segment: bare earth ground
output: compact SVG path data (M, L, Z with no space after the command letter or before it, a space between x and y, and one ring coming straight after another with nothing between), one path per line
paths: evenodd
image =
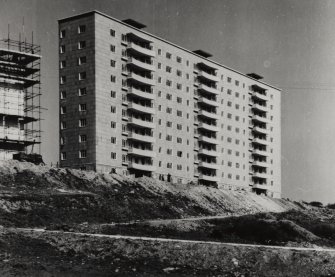
M335 246L335 212L331 209L312 207L306 204L274 199L244 191L231 191L194 185L179 185L161 182L149 178L133 179L123 176L73 170L60 169L11 161L0 163L0 226L0 276L188 276L335 276L335 260L333 251L322 251ZM309 247L309 249L262 247L222 244L229 242L256 245L270 245L300 247ZM144 240L140 238L127 238L126 235L131 236L162 238L164 240ZM42 228L47 231L26 231L21 227L34 228ZM107 236L116 234L122 237Z

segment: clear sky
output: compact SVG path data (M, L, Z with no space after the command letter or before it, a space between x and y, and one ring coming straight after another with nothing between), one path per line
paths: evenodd
M35 42L41 45L43 58L42 67L42 103L48 110L43 113L42 153L47 163L56 162L58 158L58 31L57 20L66 17L95 9L119 19L133 18L147 25L147 31L191 50L202 49L213 54L213 59L225 65L246 73L255 72L265 77L265 81L283 89L282 98L282 178L283 196L293 199L311 201L335 202L335 38L335 0L168 0L7 0L0 0L0 37L7 38L8 23L12 39L19 39L19 33L24 31L29 42L33 29ZM24 29L22 26L24 16Z

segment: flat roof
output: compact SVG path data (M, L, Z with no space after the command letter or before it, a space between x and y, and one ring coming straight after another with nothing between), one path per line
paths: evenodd
M166 43L178 48L189 53L211 62L219 66L232 71L243 76L253 80L255 81L255 79L251 77L246 74L221 64L217 62L204 57L192 51L166 40L147 32L136 28L122 21L112 17L106 14L96 10L95 10L83 13L58 20L59 23L70 21L91 15L98 14L105 17L134 29L147 35ZM256 80L258 82L265 85L275 89L279 91L283 91L281 89L269 84L262 81Z
M134 27L138 29L141 29L146 27L147 26L139 22L132 19L126 19L121 21L123 22Z

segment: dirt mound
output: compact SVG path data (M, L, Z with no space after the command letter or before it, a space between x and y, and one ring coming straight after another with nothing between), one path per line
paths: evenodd
M180 218L184 217L222 214L227 215L243 214L259 212L281 212L298 206L289 201L270 198L243 191L229 191L197 185L187 185L173 184L152 179L147 177L136 179L115 174L101 174L89 171L53 168L35 165L30 163L14 161L0 162L0 224L7 226L47 226L51 224L87 222L91 223L114 222L122 222L134 220L162 218Z

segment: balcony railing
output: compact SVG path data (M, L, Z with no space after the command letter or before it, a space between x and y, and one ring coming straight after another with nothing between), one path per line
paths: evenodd
M146 47L142 45L136 44L133 42L129 42L127 47L130 51L134 51L140 55L148 56L151 57L155 57L155 53L152 47Z
M265 156L266 157L270 155L269 152L268 152L265 150L258 150L254 149L252 152L253 155Z
M254 184L251 186L255 189L265 190L269 190L269 186L265 184Z
M217 169L220 167L215 163L210 163L202 161L200 161L198 165L198 167L201 167L211 169Z
M214 132L218 132L219 131L219 127L216 125L211 125L203 122L199 122L198 128L201 129L203 129Z
M265 145L269 145L270 144L269 141L265 140L267 139L254 138L252 141L253 143L258 144Z
M154 121L144 120L140 118L130 117L128 121L128 124L131 124L142 127L147 128L153 129L155 126L156 125L152 122Z
M154 108L149 106L145 106L132 102L131 101L128 105L128 109L137 111L137 112L149 114L155 114L155 110Z
M253 115L252 118L254 121L258 121L260 122L267 123L271 122L266 118L268 117L262 117L257 115Z
M219 103L217 101L208 99L204 97L200 97L198 100L199 103L202 103L210 106L217 107L219 106Z
M204 84L199 84L199 85L198 89L205 92L212 94L218 95L219 93L218 89L215 87L210 87Z
M218 140L215 138L213 138L201 135L200 137L199 135L199 141L205 142L211 144L217 145L218 144Z
M156 167L152 164L147 164L137 163L133 161L131 161L130 163L129 161L128 168L133 169L144 171L155 171L156 169Z
M268 112L269 111L268 107L261 105L257 104L253 104L252 109L261 110L259 111Z
M136 67L141 70L150 71L155 71L155 67L152 62L144 62L140 60L136 59L132 57L129 57L127 63L127 64L132 65Z
M203 148L201 150L200 148L198 153L204 155L213 157L217 157L218 155L217 151L213 149L211 150Z
M199 180L202 180L212 182L218 182L219 180L220 179L216 176L201 174L199 174Z
M143 91L139 89L133 87L129 87L128 90L128 94L137 96L138 97L145 99L154 100L155 98L154 94L150 92Z
M150 149L143 149L131 147L128 150L128 155L134 155L138 156L149 157L153 158L156 157L156 153Z
M198 114L198 116L201 116L206 117L211 119L215 119L215 120L219 119L219 117L216 113L212 112L209 112L205 110L200 110Z
M129 132L128 137L128 139L133 140L145 142L149 143L153 143L155 142L155 138L153 136L147 135L138 134L134 132Z
M204 78L208 80L213 82L217 82L219 81L219 77L216 76L208 73L204 71L201 70L198 75L200 78Z
M253 161L252 164L252 166L267 167L269 167L269 164L267 162Z
M255 132L266 134L269 134L270 131L268 130L270 129L258 127L253 127L252 131L253 130Z
M154 86L155 84L155 80L151 77L148 78L140 75L133 72L129 72L128 75L128 79L135 81L138 83L146 85Z

